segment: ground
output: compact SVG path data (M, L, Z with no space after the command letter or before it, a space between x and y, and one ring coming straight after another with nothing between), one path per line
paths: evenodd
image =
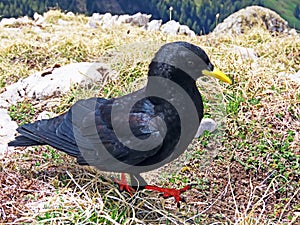
M55 65L64 65L71 62L98 61L109 63L118 73L118 77L88 89L74 86L70 92L57 98L40 101L27 100L9 108L11 117L20 124L35 120L40 111L46 110L56 113L62 113L79 99L92 96L111 97L123 95L139 88L145 83L148 65L156 50L164 43L179 40L191 42L202 47L210 57L211 61L234 80L233 86L213 81L213 85L204 86L208 81L199 81L199 87L205 102L205 117L216 117L220 125L218 132L205 135L193 141L183 156L171 165L168 165L160 170L146 175L151 182L172 187L181 187L189 183L197 184L184 194L186 202L181 202L181 207L177 208L173 199L163 199L156 193L141 191L131 196L127 193L120 193L116 185L98 171L90 167L79 167L74 159L47 146L10 149L0 161L0 219L1 223L68 224L264 224L299 224L300 212L300 174L299 161L300 89L298 84L282 74L293 74L300 70L300 37L282 34L272 34L259 28L254 28L246 34L235 36L216 36L212 34L191 38L184 36L166 36L158 32L147 32L140 28L125 25L110 29L91 29L86 26L88 19L83 16L69 17L57 11L49 11L46 16L47 25L39 27L28 24L18 24L15 28L7 29L1 28L0 67L1 93L10 84L21 78ZM238 52L232 51L235 45L254 49L258 59L243 58ZM56 25L59 18L69 21L69 25Z

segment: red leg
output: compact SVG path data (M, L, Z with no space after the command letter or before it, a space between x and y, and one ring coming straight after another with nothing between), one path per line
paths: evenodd
M126 191L131 195L134 195L131 193L135 191L135 189L133 188L128 184L124 173L122 173L121 176L121 180L119 180L116 178L115 177L114 182L118 184L119 186L119 190L121 191L125 190Z
M188 185L180 189L170 188L164 188L150 185L146 185L144 188L148 190L161 192L163 197L166 198L170 197L174 197L176 202L179 208L180 204L180 201L184 201L183 200L181 196L181 193L183 193L188 190L192 188L193 185Z

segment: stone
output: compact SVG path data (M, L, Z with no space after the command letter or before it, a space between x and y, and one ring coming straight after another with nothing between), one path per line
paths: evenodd
M68 12L67 11L66 16L73 17L76 15L72 12Z
M27 16L23 16L25 17L21 17L17 19L17 23L24 24L28 24L32 22L32 20Z
M297 73L293 74L279 74L279 76L282 76L283 75L287 77L295 82L300 85L300 69Z
M161 26L161 31L166 34L175 35L177 35L179 31L180 26L179 22L177 22L173 20L169 21Z
M74 85L85 86L92 86L96 82L101 82L104 76L112 76L112 72L110 68L107 64L99 63L94 63L82 62L80 63L73 63L59 68L55 68L51 71L43 72L34 74L24 79L21 79L17 82L7 87L6 86L6 91L0 94L0 102L7 102L10 104L15 104L20 101L22 101L25 97L38 100L42 99L46 99L51 97L55 97L65 93Z
M36 12L35 12L33 16L35 25L42 25L45 21L44 17Z
M143 14L139 12L139 13L134 14L131 18L133 19L131 20L130 24L135 26L144 27L148 24L149 20L150 19L152 15Z
M99 24L103 17L104 16L98 13L93 13L91 18L90 19L88 23L88 26L91 28L96 28L100 25Z
M291 35L294 35L295 36L299 34L297 33L296 29L292 28L294 29L289 30L289 32L287 32Z
M0 144L5 144L14 139L16 132L16 130L18 126L16 122L12 120L8 113L9 112L5 109L0 109Z
M196 36L195 32L190 29L187 25L180 25L178 33L180 35L186 35L190 37L194 37Z
M57 23L59 24L57 25L66 26L70 24L72 22L61 19L58 19Z
M162 20L153 20L149 22L148 22L145 28L147 29L145 30L152 31L159 31L162 24Z
M100 21L100 25L105 28L112 26L112 14L110 13L105 13Z
M17 19L15 18L3 18L0 23L0 26L4 26L2 27L6 26L10 26L16 23L17 21Z
M209 131L210 133L214 132L217 128L218 127L216 122L213 119L209 118L203 118L201 122L197 132L195 136L195 138L199 138L202 134L203 136L204 131Z
M118 18L117 23L118 25L126 23L131 23L132 19L132 17L130 15L126 14L122 15L121 14Z
M288 23L275 12L269 9L259 6L249 6L234 13L227 17L223 22L218 24L213 31L213 33L218 34L235 34L233 35L244 33L250 30L254 27L258 26L271 32L277 32L284 33L289 31Z
M6 144L0 144L0 160L4 159L8 154L8 145Z
M230 50L233 52L241 56L241 58L246 60L249 59L253 60L254 61L258 59L257 55L254 49L252 48L247 48L239 46L235 46Z
M52 118L58 115L52 112L46 111L44 111L42 112L38 115L37 120L48 119Z

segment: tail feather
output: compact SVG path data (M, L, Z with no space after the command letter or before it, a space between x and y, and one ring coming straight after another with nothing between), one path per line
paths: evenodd
M45 120L40 120L33 123L27 124L20 126L17 130L21 135L17 136L14 140L8 143L8 146L24 146L45 145L49 145L70 155L76 157L80 154L79 150L74 139L70 138L72 136L72 126L68 121L64 120L64 115L63 115L50 119ZM61 126L67 127L69 128L69 132L65 130L65 133L60 133L57 129ZM68 135L65 134L68 132Z
M8 146L28 146L39 145L43 145L44 143L39 142L22 135L15 137L15 140L12 141L8 143Z

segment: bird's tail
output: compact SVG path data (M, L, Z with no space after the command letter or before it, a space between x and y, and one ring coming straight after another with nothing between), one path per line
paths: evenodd
M14 138L16 139L8 143L8 146L28 146L41 145L46 144L35 140L34 140L22 135L21 135Z
M8 143L8 146L24 146L45 145L49 145L70 155L76 157L79 155L79 151L73 136L71 125L64 119L64 115L60 115L60 116L49 119L45 119L37 121L33 123L25 124L21 126L16 130L21 134L12 141Z

